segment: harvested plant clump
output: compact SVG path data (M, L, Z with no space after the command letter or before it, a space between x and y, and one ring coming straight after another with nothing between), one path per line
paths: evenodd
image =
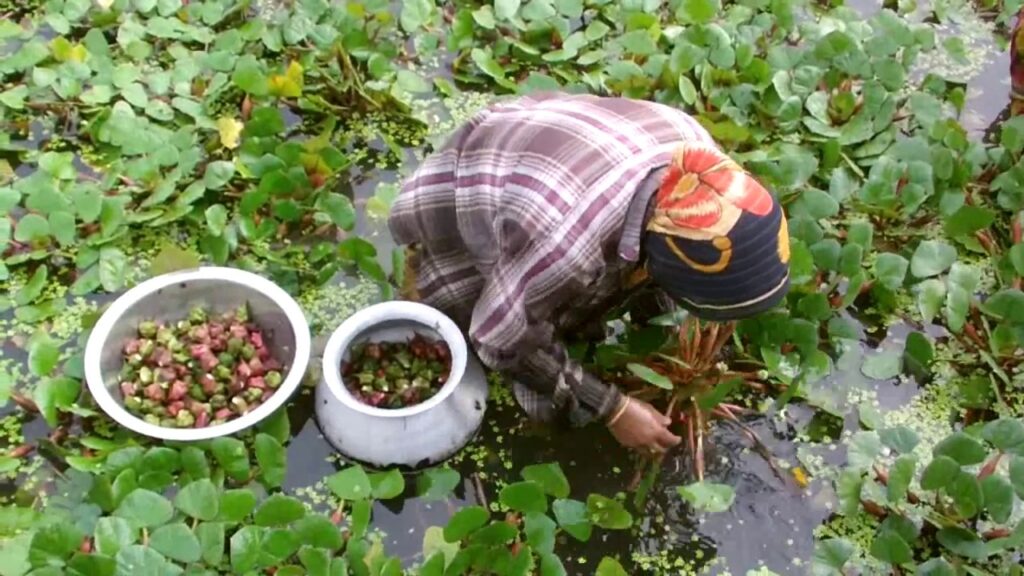
M353 347L348 361L343 363L341 368L343 380L351 393L363 403L377 408L396 409L416 405L434 396L446 384L451 368L451 353L445 342L417 334L407 342L365 342Z
M272 396L283 381L281 362L272 356L260 327L251 322L247 306L243 305L225 314L215 315L202 308L194 308L186 318L170 325L148 320L139 324L137 337L126 342L123 348L124 361L119 378L125 408L151 424L177 428L197 428L221 424L253 410Z

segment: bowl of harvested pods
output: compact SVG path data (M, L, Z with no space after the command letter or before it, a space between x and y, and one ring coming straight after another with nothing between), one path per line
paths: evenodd
M454 322L438 310L422 304L404 301L390 301L370 306L349 317L333 332L324 349L321 381L316 390L316 409L317 419L324 436L344 457L375 467L405 466L412 468L436 464L453 455L473 438L483 419L488 391L486 376L479 362L470 352L464 337Z
M87 386L101 409L122 426L145 436L176 441L195 441L233 434L252 426L281 408L300 386L309 361L311 346L309 328L301 308L283 289L261 276L234 268L204 267L169 273L144 281L123 294L108 307L90 333L84 357Z

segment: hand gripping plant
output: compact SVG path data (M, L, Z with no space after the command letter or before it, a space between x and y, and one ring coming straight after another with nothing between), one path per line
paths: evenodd
M736 323L703 322L688 315L678 327L663 349L648 357L642 362L627 365L630 374L619 379L633 397L657 403L667 399L664 414L680 427L699 483L704 481L705 434L711 421L722 420L739 429L752 443L759 454L772 464L770 453L758 436L740 417L752 411L725 400L744 389L761 393L769 388L764 371L732 369L722 358L722 350L735 334ZM654 480L663 456L659 455L643 461L631 486L636 489L644 477L641 497Z

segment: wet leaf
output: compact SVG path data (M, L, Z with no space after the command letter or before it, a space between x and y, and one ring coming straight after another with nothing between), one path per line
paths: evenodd
M970 518L976 515L981 511L983 504L983 495L980 483L975 475L962 471L960 471L954 478L952 482L946 489L948 493L953 500L960 515L966 518Z
M164 557L152 548L139 545L133 545L121 549L115 557L118 576L154 576L166 574L171 566Z
M402 2L402 6L399 20L403 30L410 33L415 31L426 24L430 21L435 8L433 3L429 0L407 0Z
M262 549L261 544L266 528L251 526L244 526L232 535L229 542L231 567L236 574L245 573L255 568L259 561Z
M325 211L330 217L332 222L339 228L347 231L353 229L356 221L356 215L354 207L350 199L346 196L335 193L330 193L324 196L323 207Z
M1024 499L1024 456L1015 455L1011 457L1009 467L1009 477L1016 493L1019 498Z
M829 539L820 541L815 545L814 562L815 574L821 573L826 574L830 574L839 573L849 560L856 548L849 540L838 538L831 538ZM820 572L818 567L826 569Z
M1024 446L1024 424L1020 419L1003 417L987 423L983 429L982 434L985 439L999 450L1006 452L1010 452L1014 451L1020 447Z
M905 426L896 426L879 430L879 437L882 443L886 446L900 454L911 454L919 442L919 436L915 431Z
M896 350L887 350L873 355L866 358L862 366L861 371L865 376L878 380L885 380L893 378L899 375L902 369L902 357Z
M870 548L870 552L872 556L890 564L897 565L908 563L912 560L912 552L906 541L893 531L883 531L875 536Z
M37 385L33 397L47 423L52 427L56 427L58 423L58 411L70 408L73 403L77 401L81 391L81 384L79 380L63 377L56 378L46 378Z
M941 441L933 450L934 456L947 456L962 465L966 466L981 463L985 459L987 452L982 444L972 437L963 432L955 432Z
M257 462L260 468L261 479L264 485L269 488L277 488L283 484L287 473L287 454L285 448L273 437L265 433L261 433L256 436L254 443L254 450Z
M735 498L735 490L729 485L704 482L699 482L677 488L678 493L698 511L713 513L724 512L730 508Z
M15 305L22 306L32 303L38 299L46 285L48 277L48 268L45 266L39 266L28 280L14 296Z
M372 498L380 500L386 500L399 497L405 492L405 481L404 477L398 469L393 469L386 472L375 473L368 475L371 485Z
M890 468L889 473L889 478L887 486L887 493L889 501L895 503L902 501L906 496L910 485L913 479L917 462L915 457L909 454L905 454L896 459L896 460Z
M152 260L150 264L150 274L154 276L182 270L193 269L199 267L201 262L199 257L196 253L182 249L173 245L165 245Z
M613 558L609 557L604 557L600 562L595 573L595 576L628 576L628 574L619 562Z
M587 500L587 509L590 521L595 525L610 530L623 530L629 528L633 522L633 518L620 501L608 498L598 494L590 494Z
M245 445L242 441L228 437L219 437L212 440L210 444L210 450L214 457L227 474L234 480L240 482L247 481L251 475L249 455Z
M547 510L548 503L541 485L532 481L524 481L511 484L502 489L499 495L500 502L507 507L520 512L537 512L542 513Z
M301 542L305 545L335 551L340 549L344 543L340 530L325 516L318 514L308 514L293 525L293 529Z
M448 523L444 528L444 538L446 542L453 543L459 542L486 524L490 517L489 513L485 508L478 506L471 506L459 509L449 520Z
M1017 289L1004 289L994 294L984 301L982 307L985 312L996 317L1015 322L1024 322L1024 292Z
M188 563L198 561L201 557L201 550L199 541L190 529L184 523L174 523L158 527L150 536L149 546L166 557L176 561Z
M127 520L117 517L104 517L97 520L94 536L94 544L98 552L110 556L116 555L120 549L135 543L138 536L138 530L132 527Z
M372 489L370 481L364 470L358 466L351 466L327 478L326 483L329 489L338 497L344 500L355 501L369 499L372 495Z
M1014 500L1014 492L1013 487L1007 479L999 475L994 474L983 479L981 483L984 504L993 521L1002 524L1008 521L1013 510Z
M915 287L917 294L917 302L918 308L924 322L929 323L937 316L945 301L946 297L946 284L940 280L934 279L930 279L922 282Z
M541 486L546 493L555 498L568 498L570 491L569 483L562 469L556 461L555 463L538 464L526 466L521 473L522 477L528 481L532 481Z
M416 492L418 497L426 501L430 501L443 500L448 498L454 490L461 482L461 477L457 471L447 468L432 468L425 471L417 478L416 485Z
M196 536L200 544L201 552L201 556L204 563L214 567L219 566L223 559L226 541L224 524L219 522L206 522L198 525L195 530Z
M581 542L587 542L590 538L592 531L592 526L586 504L577 500L559 499L553 502L552 509L559 525L569 534Z
M936 535L936 537L940 544L947 549L959 555L977 560L983 560L988 557L989 553L987 548L982 540L973 532L957 526L940 529Z
M151 491L139 488L128 494L115 511L114 515L125 519L140 527L152 528L167 523L173 517L173 508L171 502L159 494Z
M271 527L285 525L300 519L305 515L306 510L304 505L297 499L281 494L273 494L256 508L254 515L254 521L257 525Z
M917 566L916 576L955 576L956 573L952 566L942 558L933 558Z
M929 240L925 240L920 243L915 251L911 260L911 273L918 278L926 278L943 273L955 262L957 255L956 248L944 242Z
M923 471L920 482L923 489L932 491L944 488L950 484L960 471L960 466L957 461L947 456L936 456Z
M125 277L127 270L127 258L123 252L119 249L111 247L105 247L100 250L99 273L100 280L104 290L111 292L115 292L121 289L125 283Z
M909 264L905 258L897 254L889 253L882 253L877 256L874 268L875 275L879 283L887 288L894 291L900 289L905 279Z
M205 210L205 217L208 229L213 236L220 236L224 231L228 218L228 210L221 204L213 204Z
M190 483L183 487L175 497L174 504L180 511L191 517L199 520L208 521L215 519L218 515L219 511L220 493L208 478L201 478Z

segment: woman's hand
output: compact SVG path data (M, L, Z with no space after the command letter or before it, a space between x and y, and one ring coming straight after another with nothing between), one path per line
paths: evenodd
M611 432L618 442L628 448L651 454L656 453L662 453L681 442L681 438L672 433L668 427L671 423L671 419L658 412L654 407L645 402L627 397L623 397L623 402L627 404L620 408L608 426Z

